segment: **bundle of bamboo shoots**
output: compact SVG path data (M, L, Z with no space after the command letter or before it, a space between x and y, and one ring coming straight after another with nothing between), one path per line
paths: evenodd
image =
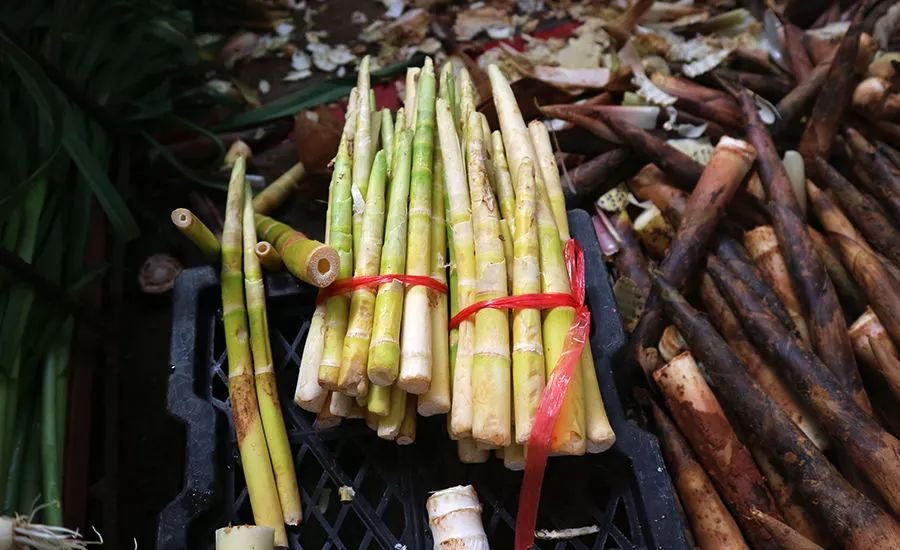
M489 71L501 128L490 129L485 116L475 111L476 95L470 74L446 64L437 76L430 58L423 67L409 70L404 105L397 113L374 110L367 60L362 61L356 87L352 93L330 185L326 240L339 256L339 289L350 283L346 292L326 289L312 322L302 356L295 402L318 416L318 427L334 426L344 418L362 418L382 438L406 445L415 441L416 416L447 415L449 437L458 441L459 457L465 462L483 462L495 448L509 468L524 468L524 451L545 383L563 350L564 338L575 316L572 307L507 309L483 308L449 329L450 316L477 302L521 294L570 293L562 246L569 238L564 197L548 131L540 121L526 127L507 79L494 67ZM614 443L590 353L586 351L570 387L552 445L555 455L603 451ZM381 133L372 131L374 116L379 117Z

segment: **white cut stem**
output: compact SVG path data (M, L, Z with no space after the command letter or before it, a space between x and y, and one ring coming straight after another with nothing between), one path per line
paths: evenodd
M300 363L298 378L294 399L295 403L306 411L317 413L321 411L329 392L319 385L318 378L318 370L321 363L324 345L325 319L325 303L317 305L309 326L306 344L303 351Z
M241 525L221 528L216 531L216 550L274 550L274 530L270 527L265 527L253 525Z
M481 506L474 488L470 485L453 487L433 493L426 502L430 526L434 542L434 548L442 548L460 550L489 550L489 546L481 518Z

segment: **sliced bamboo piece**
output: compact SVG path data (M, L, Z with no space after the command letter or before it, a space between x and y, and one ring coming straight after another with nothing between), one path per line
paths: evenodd
M541 313L539 309L523 308L512 311L512 337L513 393L515 417L515 442L526 445L530 436L532 423L537 410L545 383L545 372L541 330ZM515 210L517 231L514 244L513 295L541 293L538 229L537 227L533 164L530 159L525 159L520 166L520 173L517 179L519 186L516 192Z
M822 428L814 419L808 408L803 405L777 373L759 354L745 333L740 323L708 273L704 273L700 288L701 297L707 314L714 325L746 368L747 372L759 386L810 439L817 447L823 450L827 448L827 438Z
M654 373L653 378L663 395L675 421L728 504L753 547L775 547L768 534L746 519L745 513L753 508L763 509L774 515L778 515L777 509L761 474L753 461L749 451L738 438L724 414L718 401L701 374L690 352L685 352Z
M345 335L338 379L338 386L343 393L352 396L366 395L368 387L367 365L375 308L376 295L372 287L361 287L352 292L348 325ZM378 274L381 257L385 223L385 187L387 166L385 153L382 149L375 155L367 188L366 207L362 219L358 253L355 257L356 264L354 276L372 276Z
M304 234L295 230L288 225L256 213L255 218L257 232L261 238L275 246L289 272L303 281L316 287L323 288L331 284L339 273L340 255L333 247L309 238Z
M739 314L745 329L762 354L770 360L782 366L784 375L827 432L831 441L845 452L852 462L866 477L895 512L900 508L900 442L881 428L845 390L833 373L823 365L822 361L783 327L747 287L729 275L725 267L713 257L709 262L710 273L726 299Z
M209 229L206 225L189 210L185 208L179 208L172 211L171 215L171 219L173 223L201 252L210 262L217 263L220 259L221 250L219 240Z
M254 222L254 213L248 184L245 190L243 214L243 253L244 281L249 329L250 345L259 410L284 521L287 525L299 525L302 520L302 509L292 453L282 413L276 385L266 310L265 291L260 263L255 253L257 243Z
M399 374L400 358L400 338L404 296L405 292L403 283L394 280L379 285L376 298L367 367L368 378L374 384L381 386L393 384ZM385 275L406 273L406 265L408 225L407 216L412 148L412 134L408 129L399 128L388 201L388 206L379 274ZM387 414L384 400L386 396L383 390L378 390L376 409L382 415Z
M900 545L900 527L892 517L884 512L849 484L826 458L803 434L781 409L754 384L737 358L703 315L690 306L674 287L660 276L654 282L661 295L667 314L673 321L703 364L714 385L723 389L718 395L741 425L742 431L768 452L776 464L795 485L803 498L823 520L822 526L830 540L841 540L846 548L886 548Z
M284 269L284 264L279 253L277 251L271 244L265 241L259 241L255 247L254 252L262 266L264 268L269 271L274 272L280 271Z
M287 540L279 498L268 450L254 383L253 364L249 342L249 330L244 296L242 266L242 215L245 187L245 161L241 156L235 162L229 186L222 240L222 261L221 280L226 346L228 357L229 396L232 406L235 428L243 469L255 522L274 529L276 545L287 546Z
M693 455L686 441L674 424L656 404L651 402L654 420L668 468L700 548L748 549L739 528L717 493L705 470Z
M447 223L452 234L453 258L457 276L458 306L461 310L474 302L475 282L475 258L470 199L464 160L449 104L443 98L436 101L436 117L444 170L444 181L446 189L448 210ZM472 422L472 368L475 319L470 318L461 322L458 328L458 338L456 355L453 363L452 394L452 404L449 426L450 437L454 439L463 439L471 436Z
M512 440L511 429L511 405L510 386L511 378L508 311L500 309L487 308L476 312L472 377L473 395L473 413L472 436L475 441L503 447L509 445ZM487 179L484 155L484 144L479 113L472 113L467 124L466 147L467 169L475 247L476 283L475 302L507 296L507 271L499 224L499 215Z
M684 285L699 261L719 219L724 215L726 206L749 170L756 156L754 148L748 143L725 136L719 141L713 155L688 200L678 231L660 268L663 275L676 285ZM647 307L631 337L629 346L634 352L634 357L640 357L643 349L655 346L664 327L660 304L655 294L651 294Z
M804 342L810 344L809 330L802 312L799 300L794 290L785 260L778 246L778 239L772 226L767 225L757 227L744 233L744 243L763 279L776 294L790 317L792 324L796 328Z
M428 390L417 398L417 411L423 416L449 413L451 406L451 384L449 358L448 309L448 294L429 290L429 309L431 317L432 359L432 379ZM436 144L435 149L433 174L431 234L432 268L431 277L440 282L446 284L447 248L447 227L445 219L445 200L443 160L439 144Z
M674 184L660 168L653 164L648 164L643 168L629 181L629 186L636 196L643 201L651 201L663 214L667 221L674 227L679 226L687 204L688 193L674 186Z
M253 198L253 208L256 213L266 215L277 209L282 204L294 193L299 189L299 181L305 176L305 169L303 164L299 162L294 165L286 172L265 188Z
M407 260L407 275L431 276L432 261L430 222L431 222L433 145L435 121L435 80L432 60L427 57L418 79L417 100L411 167ZM432 376L431 326L428 303L429 296L427 287L417 285L407 288L404 304L401 334L401 351L400 372L397 383L403 390L416 394L424 393L430 385Z

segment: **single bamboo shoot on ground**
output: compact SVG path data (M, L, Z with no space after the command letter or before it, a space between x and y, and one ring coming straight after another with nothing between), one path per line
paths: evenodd
M253 208L256 213L266 215L275 210L289 198L291 194L297 191L299 182L305 176L305 169L303 164L298 162L281 176L256 195L253 199Z
M435 548L442 548L462 550L489 550L489 544L482 524L481 513L482 508L474 489L471 485L454 487L434 492L426 501L429 523Z
M352 292L348 325L343 344L338 385L344 393L353 396L366 395L368 386L367 367L369 349L375 310L376 295L371 287L361 287ZM368 184L365 210L362 219L358 253L355 257L356 264L355 276L372 276L378 274L381 257L385 223L385 185L387 168L385 152L381 150L375 156Z
M448 297L446 293L429 290L429 309L431 317L432 357L432 377L429 389L416 400L418 413L424 416L448 413L451 407L451 385L449 359L448 310ZM446 285L447 247L445 213L445 198L443 161L439 143L435 147L433 177L431 235L432 267L431 277Z
M249 327L249 335L258 405L285 524L298 525L302 520L302 509L292 453L285 426L276 384L269 334L264 285L260 263L255 253L257 244L254 223L254 214L248 185L245 191L243 215L243 248L244 281Z
M545 372L541 330L541 312L537 309L524 308L512 311L512 339L513 391L515 418L515 442L526 444L530 436L532 423L540 401L545 382ZM529 158L521 163L517 183L515 207L517 233L514 240L513 295L517 295L541 292L538 231L536 219L536 209L533 164Z
M475 441L505 447L512 441L511 423L509 323L507 310L487 308L476 312L472 377L473 395L473 415L472 436ZM467 172L471 205L475 249L476 281L475 302L507 296L507 272L505 256L500 234L499 213L487 180L484 153L484 144L479 113L472 113L467 125L466 146Z
M431 230L432 187L433 183L432 170L434 148L433 144L435 120L435 78L431 59L427 58L419 76L416 95L415 128L412 151L407 258L407 275L431 276L432 271ZM429 296L427 287L417 285L408 287L405 295L402 323L400 373L396 383L404 390L416 394L424 393L431 383L432 373L431 321L428 307Z
M736 523L717 493L708 475L697 461L684 438L673 423L657 405L651 402L654 420L668 468L682 504L688 516L693 533L701 548L713 548L744 549L748 548Z
M198 248L210 262L218 262L220 258L220 244L218 238L210 231L206 225L189 210L185 208L179 208L172 211L171 218L173 223L189 240L195 244Z
M405 288L402 282L394 280L380 285L376 297L367 370L369 380L374 384L382 386L393 384L399 374L400 356L400 336ZM408 224L407 217L412 147L412 133L407 129L399 127L391 181L388 197L388 206L380 270L381 275L406 273L406 264ZM386 395L383 390L378 390L377 403L385 404ZM376 406L377 411L385 410Z
M763 355L783 368L783 373L799 396L815 415L817 420L828 433L833 444L844 451L856 467L865 475L895 512L900 508L900 442L881 428L844 389L836 377L797 337L785 330L751 290L731 276L721 263L713 257L709 261L709 270L719 289L738 314L747 333Z
M752 544L756 547L774 547L770 536L746 519L745 513L752 508L762 509L773 514L778 514L773 500L747 448L741 443L689 352L685 352L654 373L653 378L663 395L675 421L697 455L698 459L713 480Z
M737 358L703 315L691 307L672 285L660 276L654 283L662 298L666 312L702 362L714 385L720 389L719 398L740 423L745 433L764 449L788 478L794 481L800 494L823 520L822 524L831 540L839 540L845 548L891 548L900 544L900 527L892 517L884 512L849 484L835 468L768 396L754 384Z
M253 361L249 344L249 330L244 296L242 266L242 215L245 186L245 160L239 157L235 162L229 187L222 241L222 265L221 280L226 346L228 357L229 395L233 411L235 430L255 523L274 528L276 543L281 546L287 546L287 539L279 497L270 459L253 378Z
M448 209L447 223L452 235L453 256L455 263L457 277L458 305L460 309L474 303L475 281L475 258L471 211L471 204L463 156L450 108L447 102L442 98L436 102L436 117L444 170L444 178ZM456 356L453 364L452 397L449 431L451 438L459 439L471 436L472 420L472 366L475 323L473 317L461 322L458 328L458 339Z

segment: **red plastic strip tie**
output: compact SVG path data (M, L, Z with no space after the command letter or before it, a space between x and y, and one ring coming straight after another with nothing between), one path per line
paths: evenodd
M429 276L425 276L398 274L387 274L372 276L358 276L336 280L330 285L320 291L316 301L317 305L336 295L348 294L359 288L374 287L394 281L398 281L408 286L424 286L441 293L447 294L448 290L447 285Z

